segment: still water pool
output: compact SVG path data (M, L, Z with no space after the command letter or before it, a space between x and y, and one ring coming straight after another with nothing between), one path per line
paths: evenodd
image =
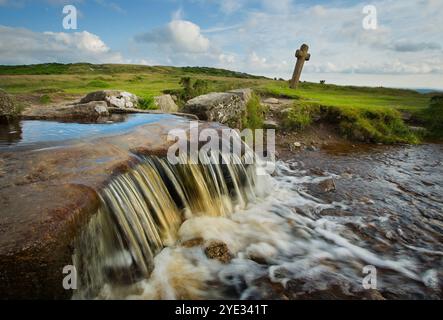
M103 121L94 123L87 123L52 121L26 120L21 120L8 123L0 123L0 149L10 149L18 147L31 147L38 144L48 144L77 139L83 139L100 136L124 133L138 126L146 124L153 123L170 118L179 118L176 116L161 114L131 114L129 115L115 115Z

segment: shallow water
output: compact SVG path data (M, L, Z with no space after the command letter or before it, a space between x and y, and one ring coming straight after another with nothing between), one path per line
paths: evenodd
M120 134L124 133L140 125L152 123L168 118L179 118L175 116L164 114L130 114L126 115L114 115L108 118L104 118L97 122L91 123L48 121L28 120L16 121L8 123L0 123L0 149L10 149L20 147L31 147L35 145L44 143L48 144L67 141L75 139L84 139L107 135Z
M94 297L101 299L125 298L130 299L197 299L206 298L277 299L322 299L343 298L356 299L369 298L405 299L442 298L443 252L443 171L441 163L443 156L443 145L341 149L332 149L327 152L304 152L287 161L278 163L278 171L273 175L256 176L253 200L243 205L233 202L233 212L227 215L214 216L213 212L187 213L185 222L179 227L175 241L167 243L152 261L152 273L124 282L107 279ZM206 258L204 244L189 247L182 244L193 239L202 239L203 243L220 240L227 245L234 258L227 264ZM124 250L106 258L106 263L119 267L123 265L129 268L134 264L129 251ZM369 266L376 267L375 290L369 290L363 287L364 269ZM324 192L317 186L327 179L335 179L336 192Z

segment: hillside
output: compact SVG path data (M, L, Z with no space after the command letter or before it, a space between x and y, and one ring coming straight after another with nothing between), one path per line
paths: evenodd
M0 66L0 88L13 95L26 106L28 104L39 104L46 105L68 99L72 99L93 91L108 89L126 90L148 100L155 96L166 92L180 95L183 89L180 83L185 76L195 82L199 78L201 87L194 94L248 87L252 88L261 95L293 99L295 110L292 115L295 120L294 129L299 128L311 123L310 118L318 118L317 113L327 114L335 117L348 119L347 123L337 123L346 134L354 137L355 125L359 128L357 136L363 136L371 141L394 142L411 142L418 141L402 125L401 117L420 123L424 121L423 113L429 105L430 98L435 94L424 94L411 90L330 85L302 82L298 90L289 89L287 82L221 69L202 67L177 67L103 64L99 65L79 63L75 64L48 64L17 66ZM303 125L297 122L302 119Z

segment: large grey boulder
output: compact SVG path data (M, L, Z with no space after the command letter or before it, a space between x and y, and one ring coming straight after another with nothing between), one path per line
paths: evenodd
M240 89L237 89L229 91L227 92L232 93L233 93L239 96L247 103L252 97L253 92L252 89L248 88L244 88Z
M198 116L200 120L212 121L222 123L234 128L241 128L242 124L242 119L246 112L246 106L252 95L252 91L249 89L243 89L222 93L216 92L196 97L188 101L184 107L183 112L190 113Z
M176 112L178 111L178 107L173 99L171 95L167 94L168 95L165 95L154 97L155 103L157 105L158 109L166 113L171 113Z
M60 114L64 117L71 118L84 118L95 119L100 117L109 115L108 108L106 102L102 101L90 101L92 102L76 104L63 107L56 108L56 112Z
M7 117L5 118L11 117L16 115L16 109L12 100L8 94L4 91L0 89L0 118L3 117Z
M82 99L81 98L80 104L88 103L94 101L103 101L107 103L108 107L121 108L121 109L128 108L136 108L138 105L138 100L137 96L128 92L115 90L104 90L90 93Z

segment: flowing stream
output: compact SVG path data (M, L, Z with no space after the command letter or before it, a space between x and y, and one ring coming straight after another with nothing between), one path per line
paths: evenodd
M79 275L79 288L73 299L95 298L100 299L279 299L352 298L361 299L442 298L443 241L443 175L441 163L443 149L441 145L426 145L365 151L307 153L284 162L278 162L276 171L273 175L259 174L259 165L245 165L245 158L227 165L171 165L165 158L145 157L128 172L114 179L101 193L102 206L76 241L74 259ZM214 243L226 245L229 262L208 258L206 249ZM377 270L375 290L363 287L364 269L371 265ZM318 189L319 184L334 178L336 185L336 192L325 192Z

